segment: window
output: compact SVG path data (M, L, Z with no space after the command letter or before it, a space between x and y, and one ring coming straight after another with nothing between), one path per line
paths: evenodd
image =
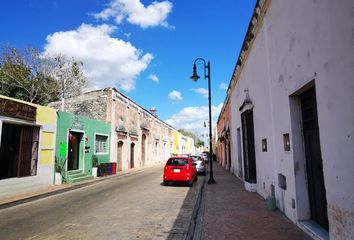
M95 137L95 153L108 153L107 144L108 140L108 136L104 135L98 135L98 133Z
M172 158L168 160L167 165L170 166L186 166L188 165L188 161L187 159L179 158Z

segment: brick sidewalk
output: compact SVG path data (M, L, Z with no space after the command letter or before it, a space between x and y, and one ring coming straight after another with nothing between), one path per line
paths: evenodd
M271 211L267 210L265 200L256 193L252 193L245 191L243 184L239 179L232 175L217 163L213 161L214 173L214 178L217 183L213 185L205 185L204 208L204 214L202 218L201 240L217 240L221 239L230 240L252 240L261 239L265 240L269 239L274 240L282 239L291 240L295 240L312 239L286 217L279 211Z

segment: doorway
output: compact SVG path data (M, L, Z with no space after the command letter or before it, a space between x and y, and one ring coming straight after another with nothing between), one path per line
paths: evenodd
M313 87L300 95L302 119L303 125L303 133L305 149L306 169L310 207L311 219L318 223L322 227L328 231L327 201L326 198L326 191L324 183L323 167L320 144L317 111L316 94L315 87Z
M141 151L141 158L142 164L144 167L145 163L145 157L146 153L145 155L146 143L146 136L144 133L142 136Z
M0 179L4 179L9 178L16 177L35 176L37 173L38 151L39 135L39 128L31 126L25 126L13 124L3 123L2 126L1 138L0 155Z
M244 173L245 181L251 183L257 183L256 162L255 155L254 134L253 115L253 111L251 110L246 110L241 114L242 130L243 147L244 165Z
M228 151L228 168L231 172L231 146L230 141L227 141Z
M123 148L123 142L121 141L118 142L117 151L117 171L122 171L122 166L123 158L122 160Z
M135 144L133 143L131 143L130 150L130 168L134 168L134 150Z
M68 171L75 170L79 169L80 158L81 146L81 142L83 134L83 133L71 131L69 131L68 142L68 164L67 169Z
M241 179L243 178L242 163L241 146L241 137L240 128L237 128L237 147L238 163L238 175Z

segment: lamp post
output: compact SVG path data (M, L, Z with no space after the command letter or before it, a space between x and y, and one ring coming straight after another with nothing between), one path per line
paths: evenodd
M190 78L194 81L197 81L200 77L198 76L197 71L196 62L198 61L202 61L204 65L204 78L209 80L208 81L208 93L209 113L209 151L210 169L210 176L208 182L208 184L214 184L216 183L213 176L213 160L212 141L212 132L211 103L211 89L210 70L210 62L206 63L206 61L202 58L198 58L194 60L193 69L193 74Z

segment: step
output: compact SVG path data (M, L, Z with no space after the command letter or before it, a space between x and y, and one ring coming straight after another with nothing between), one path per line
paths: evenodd
M70 183L74 183L87 180L93 179L93 176L86 174L84 174L82 170L72 170L67 172L67 182Z
M68 177L67 182L70 183L74 183L83 181L88 180L94 179L93 178L93 176L84 174L81 174L74 178L70 177Z
M74 178L81 177L83 175L87 175L82 172L78 172L80 173L70 174L69 175L68 173L67 178Z
M67 171L67 175L69 176L70 175L74 175L80 173L82 173L82 170L78 169L79 170L73 170Z

